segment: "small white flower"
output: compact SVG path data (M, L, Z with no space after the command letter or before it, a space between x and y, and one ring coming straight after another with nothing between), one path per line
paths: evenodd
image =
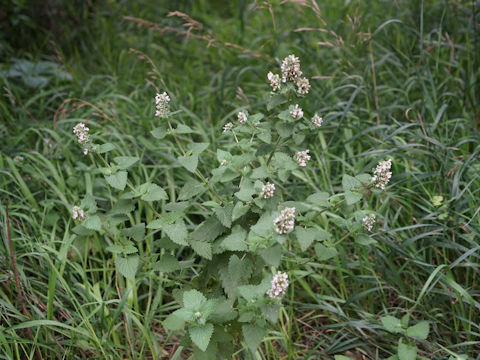
M78 143L83 144L87 143L89 140L89 131L90 129L83 123L78 123L73 129L73 133L77 136L78 142Z
M18 155L14 157L13 161L17 163L22 162L24 161L24 157L20 155Z
M72 215L73 219L75 219L79 221L83 221L86 217L86 216L83 210L78 206L74 206L72 209Z
M312 124L317 128L322 126L323 122L323 118L319 116L319 115L315 113L311 120Z
M296 153L295 159L299 166L304 167L308 166L307 165L307 160L308 162L311 158L311 156L309 154L309 150L304 150L306 151L300 151Z
M303 77L304 78L298 78L296 84L298 88L297 91L297 93L303 95L308 94L309 91L311 86L310 85L309 81L307 78Z
M375 187L385 190L385 187L388 183L389 182L392 175L392 172L388 171L391 169L392 161L391 159L387 159L389 160L379 162L379 163L376 167L374 174L371 180Z
M296 82L299 77L301 77L302 73L300 70L300 61L298 57L297 57L293 54L292 54L288 56L282 61L281 69L282 73L282 82L286 82L287 80L291 81Z
M274 196L275 188L275 184L274 184L267 182L268 183L262 186L262 190L260 194L260 197L262 197L265 199L270 198Z
M280 77L278 74L274 74L271 72L270 71L267 75L268 80L270 81L270 86L272 87L272 91L275 92L275 91L280 89L281 87Z
M238 121L242 125L246 123L247 119L247 115L243 112L239 112L237 115Z
M295 208L293 207L291 208L287 208L283 209L278 217L274 219L273 224L274 222L276 233L281 235L286 233L290 231L294 228L295 216Z
M289 284L288 277L288 275L279 271L274 276L271 283L271 289L267 290L267 295L271 298L280 298L285 294Z
M223 132L227 132L231 130L232 130L233 126L233 123L229 122L225 124L223 128Z
M83 150L83 154L86 155L88 154L89 150L86 146Z
M374 225L376 221L376 217L374 214L370 214L366 216L362 219L362 220L364 228L368 231L372 231L373 225Z
M157 93L155 99L156 107L156 111L155 116L161 118L166 118L170 115L170 110L169 106L170 98L166 92L164 92L161 94Z
M224 166L227 165L228 161L225 159L220 162L220 166Z
M290 111L290 115L294 118L296 119L300 119L302 118L304 114L302 109L300 108L298 104L295 104L295 105L292 111Z

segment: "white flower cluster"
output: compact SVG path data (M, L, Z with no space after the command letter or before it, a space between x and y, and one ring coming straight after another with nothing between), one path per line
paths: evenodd
M274 276L271 283L271 287L272 288L267 291L267 295L271 298L280 298L285 294L289 284L288 277L287 273L277 272Z
M262 190L260 194L260 197L262 197L265 199L270 198L274 196L275 188L275 184L273 184L269 182L266 183L266 184L262 186Z
M323 118L319 116L319 115L315 113L311 120L312 124L317 128L322 126L323 122Z
M281 82L285 83L289 81L293 82L297 87L297 93L303 95L308 94L311 86L308 79L302 76L302 72L300 69L300 62L299 58L292 54L283 59L281 66L282 75L274 74L270 72L266 75L269 81L273 92L278 91L281 87Z
M281 88L280 77L278 74L274 74L271 72L270 71L267 75L267 77L270 82L270 86L272 87L272 91L274 91L278 90Z
M238 121L242 125L246 123L247 119L247 115L243 112L239 112L237 115Z
M155 98L156 108L155 116L161 118L166 118L170 115L170 110L169 106L170 98L166 92L164 92L161 94L157 93Z
M281 235L286 233L290 231L294 228L295 216L295 209L294 207L290 208L286 207L288 208L283 209L278 217L274 219L273 224L274 222L276 233Z
M13 161L17 163L22 162L24 161L24 157L20 155L16 155L13 160Z
M85 212L78 206L74 206L72 209L72 215L73 219L75 219L79 221L83 221L86 217Z
M223 128L223 132L227 132L231 130L232 130L233 126L233 123L229 122L225 124Z
M362 220L364 228L368 231L372 231L373 225L374 225L376 221L376 217L374 214L370 214L366 216L362 219Z
M295 104L295 105L292 111L290 111L290 115L292 115L292 117L296 119L300 119L302 118L304 114L302 109L300 108L298 104Z
M298 165L302 167L306 167L307 163L311 158L311 157L309 154L309 150L304 150L306 151L300 151L296 153L295 160L297 161Z
M89 150L88 146L85 145L90 141L89 131L90 129L83 123L78 123L73 129L73 133L77 136L78 142L79 143L83 145L84 145L83 154L86 155L88 154Z
M379 162L379 163L376 167L374 174L371 180L375 187L385 190L385 187L388 183L389 182L392 175L392 172L390 172L392 161L391 159L387 159L389 160Z

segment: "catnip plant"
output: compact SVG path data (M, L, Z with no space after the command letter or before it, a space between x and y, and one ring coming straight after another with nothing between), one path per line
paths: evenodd
M180 154L175 163L191 174L192 180L188 181L170 197L161 184L150 181L138 185L129 180L129 173L135 164L141 160L137 157L119 156L109 160L116 147L112 143L97 144L87 125L82 122L74 127L74 133L86 156L90 156L104 179L106 187L114 194L111 210L100 212L92 195L85 196L83 202L72 207L72 215L77 224L75 231L78 236L102 236L107 245L106 249L114 258L116 269L127 281L127 286L134 290L142 272L157 271L170 277L184 269L184 258L192 255L197 266L190 282L179 284L173 295L178 307L161 322L168 331L184 334L180 345L191 348L197 359L231 358L237 350L253 356L271 327L280 319L282 304L294 283L294 270L285 265L285 260L294 256L290 249L295 246L317 261L326 261L336 255L335 247L342 241L353 238L363 245L376 243L371 236L376 220L375 210L361 209L362 197L385 191L391 177L392 159L380 162L373 174L344 175L341 192L334 194L309 190L306 199L297 199L295 190L288 188L292 177L301 178L304 171L314 171L318 162L306 144L309 136L321 130L325 120L314 111L312 115L302 105L310 90L310 83L301 70L299 58L292 54L281 61L280 74L269 72L266 77L270 85L265 111L251 114L245 108L238 112L235 118L223 125L219 132L231 141L216 150L217 168L201 169L199 159L211 145L185 138L194 131L179 120L178 113L170 110L171 100L166 91L155 96L155 115L161 124L150 132L155 139L174 142ZM139 248L146 237L153 237L157 245L154 264L151 256L140 256ZM331 230L323 227L321 217L332 217L331 223L345 230L346 235L335 240ZM131 215L136 206L148 207L152 219L140 221ZM192 209L200 203L202 208L200 222Z

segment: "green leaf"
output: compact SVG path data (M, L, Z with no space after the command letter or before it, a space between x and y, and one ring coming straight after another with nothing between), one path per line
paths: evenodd
M166 272L172 272L180 269L180 265L177 259L171 255L167 254L164 254L159 261L155 264L153 268L155 271Z
M198 156L201 153L205 150L207 149L210 144L208 143L190 143L188 146L188 147L192 152L193 154Z
M384 328L389 331L393 333L402 333L405 331L402 328L400 319L398 319L392 316L388 315L381 318L381 322Z
M109 213L112 214L127 214L135 210L135 205L133 201L128 199L121 199L117 201L116 201L113 206Z
M306 201L314 205L321 207L328 207L329 205L329 201L328 203L329 198L329 194L325 192L320 192L310 195L306 200Z
M183 156L178 158L178 162L185 168L189 171L193 173L196 169L198 164L198 155L194 154L193 154L189 156Z
M251 195L255 194L255 190L252 182L245 178L244 179L240 185L240 190L234 194L237 198L245 202L249 202L253 200Z
M217 345L213 338L209 344L206 350L204 351L200 350L197 346L193 348L194 359L197 360L209 360L216 359L217 357ZM215 334L217 330L215 328Z
M183 294L183 303L185 308L195 311L198 311L203 303L207 301L207 300L203 294L197 290L193 289L192 290L186 291Z
M331 237L331 234L322 229L310 228L305 229L301 227L296 227L295 234L300 245L302 251L304 251L315 241L322 241L327 239Z
M281 259L283 251L281 246L279 245L273 247L265 249L260 249L259 254L265 262L269 265L276 267L278 267L280 264Z
M279 316L280 305L276 304L265 304L267 305L262 305L260 308L261 311L263 316L268 320L273 323L277 323Z
M334 358L334 360L352 360L351 358L346 356L340 355L335 355Z
M250 207L249 205L245 205L245 204L239 201L235 205L232 212L232 221L234 221L241 217L242 216L247 213Z
M212 324L209 323L201 327L197 326L190 327L189 329L189 333L193 343L201 350L205 352L210 342L211 337L213 333L214 328Z
M197 181L191 180L184 184L184 185L180 191L179 194L178 200L181 201L188 200L192 198L205 192L207 190L206 189L205 185Z
M99 154L102 154L111 151L115 149L115 145L114 145L111 143L107 143L100 145L97 150Z
M157 219L149 223L147 226L148 229L159 229L168 224L172 224L178 219L183 216L183 214L178 212L172 212L168 213L164 213L160 219Z
M254 179L262 179L268 177L269 175L266 165L261 165L261 166L254 169L251 174L251 178Z
M256 325L244 325L243 324L242 329L243 336L248 347L252 353L255 353L257 349L262 342L265 334L265 329Z
M398 346L398 354L399 360L415 360L417 356L418 349L414 346L402 343L400 339Z
M118 271L129 280L134 280L139 264L139 257L137 256L132 256L124 258L125 257L119 257L117 256L115 260L115 264L117 268Z
M350 190L356 188L358 188L362 186L361 182L357 179L349 175L345 174L344 173L342 180L342 184L344 192L345 191Z
M139 157L121 156L119 157L115 157L114 160L118 165L121 170L125 170L132 166L139 161Z
M289 138L292 134L294 130L294 127L289 123L278 122L277 124L276 122L275 128L277 131L279 136L283 138Z
M415 325L410 327L406 330L405 335L418 338L425 340L428 336L429 332L429 323L425 321L422 321Z
M371 237L365 234L360 234L356 237L355 241L356 243L361 245L366 246L373 244L377 244L377 241L375 240Z
M275 94L271 96L267 103L267 110L269 111L280 105L284 103L288 100L286 96L282 94Z
M182 219L178 219L174 224L167 224L163 226L163 230L172 241L180 245L188 245L187 241L186 240L188 236L188 232L184 222Z
M230 228L232 223L232 216L233 208L234 208L233 204L229 203L224 207L217 208L215 211L215 214L219 220L225 227Z
M181 124L180 123L177 127L173 132L177 134L187 134L195 132L189 127L189 126Z
M190 235L191 240L212 242L214 240L224 232L226 228L223 226L217 218L212 216L198 226Z
M164 326L169 330L174 331L183 330L185 325L185 321L176 315L174 314L170 314L163 322L163 326Z
M99 216L95 215L87 218L82 224L84 227L90 230L101 231L102 228L102 224Z
M237 225L232 229L232 233L224 239L221 243L221 247L226 250L233 251L247 251L248 249L247 245L245 241L248 232L239 225Z
M141 224L137 224L132 227L126 228L121 230L121 235L132 238L136 241L141 241L144 239L145 235L145 223L139 223Z
M161 126L154 129L150 132L154 138L158 139L162 139L167 135L167 131L166 126Z
M151 202L152 201L167 200L168 196L166 192L159 186L155 184L150 184L149 183L147 192L143 195L141 197L142 200Z
M345 198L348 205L351 205L356 203L362 199L362 194L355 192L349 191L351 190L346 190L345 193Z
M119 190L124 190L125 187L127 182L127 176L129 174L125 171L120 171L116 173L108 176L105 176L105 179L109 185Z
M212 258L212 248L211 243L203 241L189 240L190 245L195 252L199 255L209 260L213 259Z
M321 244L317 243L315 246L315 252L317 256L319 261L325 261L336 256L338 253L336 249L327 247Z

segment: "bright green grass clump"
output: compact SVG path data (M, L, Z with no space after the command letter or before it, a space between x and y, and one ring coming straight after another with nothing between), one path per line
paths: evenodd
M323 116L322 127L304 137L312 158L307 169L277 187L303 199L315 192L341 193L344 176L372 172L379 160L392 159L392 178L383 196L373 196L367 191L360 203L339 205L340 215L370 208L378 217L371 237L361 237L331 212L318 217L316 224L333 233L333 255L291 245L282 265L290 280L277 323L271 325L256 354L242 337L234 338L234 359L476 359L480 351L480 113L480 11L475 1L316 1L297 2L191 1L177 6L168 1L107 2L90 7L72 3L62 10L74 21L56 31L36 22L33 11L14 1L7 10L9 21L20 21L23 31L2 34L0 152L0 359L83 359L202 358L181 331L167 330L165 318L179 308L180 290L204 286L199 275L207 261L186 247L167 249L160 231L147 230L146 236L134 244L142 262L133 277L120 270L109 237L94 233L79 237L70 208L92 198L99 212L112 210L128 214L129 224L151 223L166 203L121 208L118 191L107 190L99 159L84 155L71 129L77 124L86 121L98 144L115 144L113 157L141 158L128 169L131 184L156 183L164 189L170 201L176 201L184 185L211 176L218 165L216 151L233 146L233 138L222 133L223 125L236 119L238 110L245 109L251 114L265 111L269 90L268 71L279 72L281 60L292 52L302 60L302 72L310 79L311 89L303 101L303 110ZM156 138L149 132L165 124L155 116L154 94L165 91L171 97L174 120L192 129L174 137ZM210 143L199 158L197 174L178 165L179 143ZM204 219L205 209L216 197L209 191L192 195L187 227L190 232ZM167 273L159 264L167 252L180 267ZM219 197L229 195L227 185Z

